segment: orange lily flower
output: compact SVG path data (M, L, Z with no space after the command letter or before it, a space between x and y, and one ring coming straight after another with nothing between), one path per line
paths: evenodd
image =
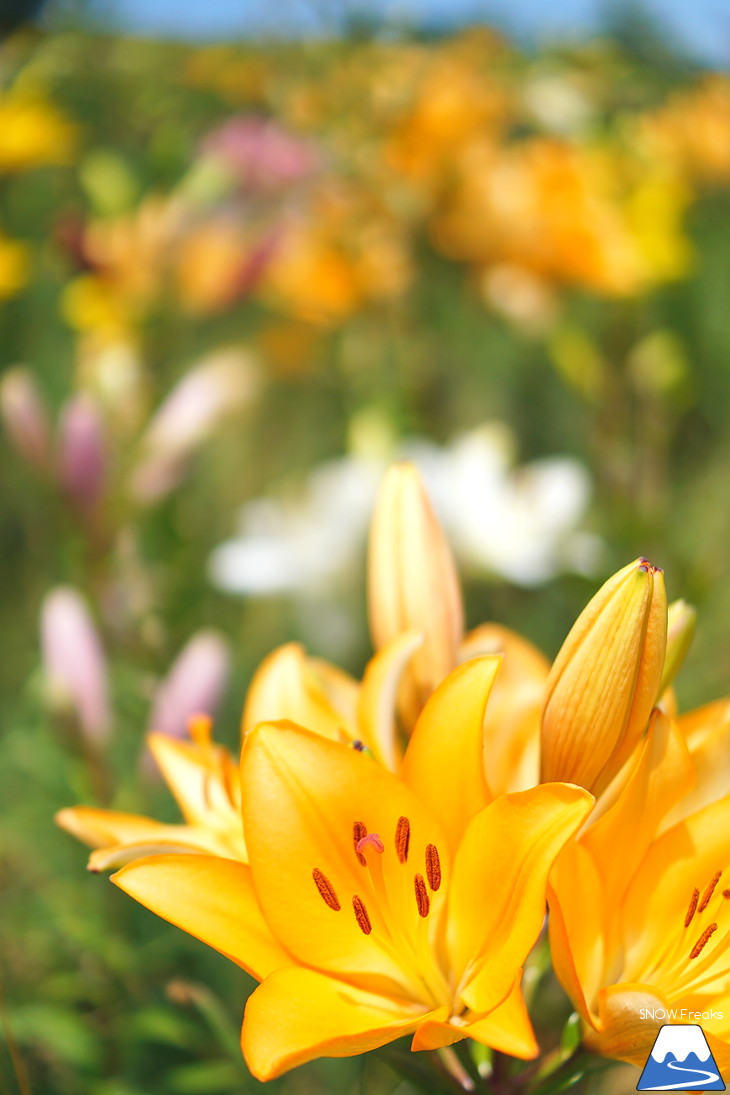
M486 657L466 664L449 677L424 708L404 758L402 780L357 749L285 722L261 724L247 735L242 758L243 813L250 864L208 856L156 856L133 861L112 877L114 882L146 906L230 957L262 982L247 1003L242 1033L242 1049L253 1075L265 1081L318 1056L353 1056L412 1032L412 1049L437 1049L469 1037L516 1056L530 1058L538 1052L519 991L520 969L542 926L547 878L557 853L590 812L593 797L580 788L555 783L491 800L481 767L483 715L498 660Z
M555 971L582 1018L585 1045L595 1052L643 1066L660 1027L666 1022L701 1022L720 1070L730 1066L730 888L730 796L712 799L719 786L716 755L713 769L701 750L727 731L728 700L674 722L657 711L624 781L621 793L560 857L550 881L550 935Z
M211 719L204 715L189 720L193 741L179 741L159 733L149 734L149 747L183 814L184 824L165 824L147 817L110 810L81 806L63 809L56 816L56 823L94 849L88 863L89 870L98 871L118 867L135 858L153 854L201 852L246 860L247 856L242 828L240 784L237 764L229 752L211 741Z

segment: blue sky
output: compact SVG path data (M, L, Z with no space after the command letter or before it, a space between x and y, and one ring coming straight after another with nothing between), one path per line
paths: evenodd
M117 22L127 29L147 34L206 40L274 29L299 33L314 28L322 18L330 22L346 5L343 0L181 0L112 0L99 6L100 11L114 10ZM584 36L600 21L601 11L610 10L612 0L505 0L360 0L359 7L381 14L414 19L488 20L511 29L531 40L569 35ZM712 64L730 65L730 3L726 0L645 0L645 6L660 16L669 28L684 41L691 51Z

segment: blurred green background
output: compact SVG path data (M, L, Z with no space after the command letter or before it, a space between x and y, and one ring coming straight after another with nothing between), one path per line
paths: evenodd
M466 471L452 456L463 437L477 437L497 469L465 482L452 524L477 515L500 550L461 549L468 623L499 619L554 654L576 614L605 575L641 553L665 569L670 598L684 596L699 609L698 633L677 687L684 708L725 694L730 653L730 277L730 78L701 68L636 18L586 42L527 54L489 28L421 36L364 24L339 37L197 46L91 31L68 13L56 30L19 29L0 44L0 362L4 422L0 457L3 655L0 659L0 972L5 1049L0 1049L1 1089L39 1095L210 1095L254 1090L236 1049L246 976L84 870L85 851L52 825L55 810L82 801L174 819L174 808L139 756L159 685L192 634L214 628L230 650L231 671L214 687L218 738L236 749L240 708L254 667L271 648L292 638L357 674L368 656L364 582L364 526L374 483L389 459L410 444L443 479ZM47 680L39 640L43 599L60 584L83 596L105 651L111 696L103 746L78 724ZM381 1093L411 1090L386 1059L314 1063L271 1085L276 1091ZM562 500L544 497L533 470L554 457L567 457L573 479L551 481L553 491L578 490L556 538L552 513ZM239 519L249 548L233 556L222 589L219 544L234 537ZM555 987L543 985L538 1022L570 1011ZM546 556L533 572L514 573L504 561L528 553ZM506 507L491 515L487 479ZM309 478L325 461L337 461L330 477Z

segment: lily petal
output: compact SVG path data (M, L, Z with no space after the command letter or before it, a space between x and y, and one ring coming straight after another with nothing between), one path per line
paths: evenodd
M485 774L492 798L511 791L528 789L539 783L540 719L549 671L549 662L535 646L513 631L496 623L486 623L471 631L465 638L460 649L460 661L486 654L504 654L504 662L491 693L484 723L484 756Z
M494 801L472 820L455 857L450 898L447 943L452 966L461 976L460 996L464 1004L476 1013L486 1014L507 998L516 977L544 922L547 880L557 854L586 818L593 804L592 796L580 788L564 784L545 784L528 791L505 795Z
M405 756L402 775L405 781L432 809L441 823L453 854L469 821L487 805L490 798L484 774L483 726L488 700L502 661L501 655L472 659L453 671L429 698L418 719Z
M243 815L254 882L266 919L281 942L302 962L342 976L365 978L367 988L382 990L384 977L400 985L405 995L413 987L400 956L387 941L389 937L383 916L394 917L405 936L414 934L419 924L418 906L414 890L414 872L425 873L425 848L432 843L441 850L442 887L432 896L428 927L435 935L448 881L448 857L441 830L426 808L404 784L367 755L287 723L261 724L247 736L242 756ZM366 832L378 834L383 846L380 852L370 849L359 857L354 846L355 823L362 824ZM408 818L410 829L409 855L402 861L396 853L396 835L400 817ZM352 906L355 895L367 906L373 934L363 934ZM324 900L315 872L324 874L336 897ZM387 903L376 891L387 891Z
M375 755L388 769L395 771L399 766L401 754L397 738L396 703L402 676L414 652L422 643L422 636L416 632L405 632L390 642L369 661L363 677L358 704L358 728L363 740L372 750Z
M56 824L89 846L97 848L126 843L133 843L167 833L177 828L143 816L92 807L79 806L61 809L55 816Z
M498 1051L523 1059L531 1059L537 1056L539 1050L518 981L507 999L486 1017L459 1026L431 1019L422 1023L416 1031L411 1046L412 1050L431 1050L438 1049L465 1038L471 1038Z
M569 841L558 857L552 872L548 891L550 947L555 974L576 1008L586 1022L595 1023L597 1018L592 1009L604 969L605 961L605 911L602 882L598 869L586 849L578 841Z
M632 774L613 805L585 833L582 842L599 868L603 879L605 900L612 908L618 908L628 885L643 856L656 833L660 822L669 811L691 788L694 778L693 765L681 733L661 712L655 710L648 732L638 748L639 755ZM620 847L621 855L615 854Z
M227 956L259 980L281 967L291 963L291 957L273 936L263 917L252 884L250 867L237 861L215 856L174 854L154 856L133 861L111 877L111 881L150 910Z
M340 740L344 730L349 730L346 736L353 737L352 728L347 726L347 716L335 708L323 686L319 683L302 646L296 643L289 643L278 648L263 661L254 675L247 694L240 730L244 736L261 721L290 720L328 738Z
M259 1081L268 1081L297 1066L321 1056L346 1057L372 1050L414 1030L424 1018L424 1013L414 1012L412 1005L368 992L313 970L290 966L274 973L259 986L247 1002L242 1031L242 1047L244 1056L251 1072ZM432 1014L446 1013L446 1007Z

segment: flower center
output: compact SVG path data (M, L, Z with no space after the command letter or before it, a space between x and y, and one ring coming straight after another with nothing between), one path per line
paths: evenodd
M353 854L362 870L362 885L350 897L354 919L360 931L389 953L406 973L414 995L430 1007L442 1005L450 1000L448 982L437 953L437 924L429 933L428 921L433 919L433 898L443 885L440 855L435 844L429 843L423 849L421 871L413 868L421 865L414 861L409 818L400 816L391 840L384 840L379 833L370 831L363 820L354 820L352 827ZM311 872L314 883L323 902L336 913L344 910L332 881L317 867ZM391 866L394 859L398 864L394 873ZM412 880L404 885L409 874ZM412 896L407 898L408 885ZM388 870L386 879L384 861Z

